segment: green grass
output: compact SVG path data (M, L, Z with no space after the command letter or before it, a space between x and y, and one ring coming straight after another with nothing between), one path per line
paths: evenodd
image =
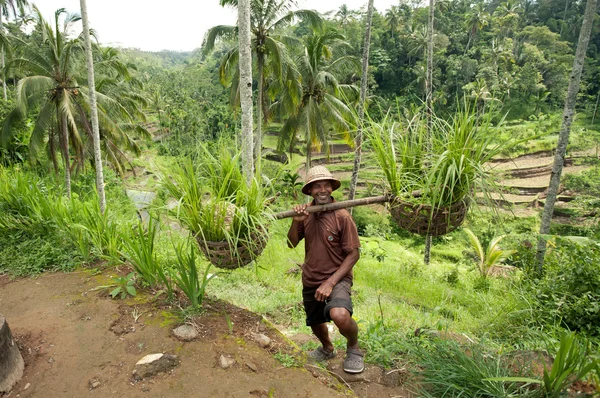
M13 277L29 276L49 271L72 271L82 260L75 247L66 235L57 230L49 234L37 231L0 230L0 274L7 273Z
M459 282L453 285L446 281L449 274L456 267L455 263L434 254L431 266L425 267L422 263L422 243L415 247L411 239L400 241L390 241L380 238L377 245L387 253L383 262L363 251L361 258L355 268L354 300L355 306L355 318L364 326L378 322L381 316L380 301L384 318L390 326L407 334L418 328L448 328L476 336L497 325L504 312L517 307L516 302L520 299L519 292L512 289L510 282L494 278L488 291L479 291L474 288L478 276L474 266L465 263L459 267ZM264 252L257 262L256 267L247 267L221 275L212 282L208 289L209 293L255 312L271 314L276 322L286 325L294 331L310 333L304 325L304 316L301 305L301 280L299 274L291 274L287 272L303 261L304 250L302 242L296 249L288 249L285 242L289 220L280 220L272 226L272 237ZM378 239L361 238L364 247ZM440 244L437 249L442 253L445 248L457 245L453 242L447 246Z
M417 360L416 344L411 337L416 329L452 331L484 343L493 350L532 349L544 347L560 335L558 326L538 323L534 320L530 292L519 282L520 272L510 279L491 278L488 286L480 286L475 264L465 251L468 247L465 234L460 230L434 240L431 265L425 266L422 261L424 238L399 230L389 223L388 216L365 214L364 221L363 251L355 270L354 297L355 319L359 322L361 345L368 350L367 361L394 367L402 357ZM297 270L304 257L303 243L293 250L286 246L286 236L290 223L288 219L270 222L271 237L262 255L251 265L232 271L211 268L210 272L217 275L206 287L206 293L268 317L292 332L310 333L310 329L304 325L304 313L301 301L301 275L289 270ZM58 232L52 221L50 207L42 207L25 217L22 222L32 222L33 227L19 230L5 228L0 230L0 273L23 276L51 270L71 270L83 262L80 251L64 231ZM522 218L495 215L472 208L466 224L484 243L493 236L507 234L502 247L511 250L538 230L538 217ZM169 226L167 214L163 211L154 246L157 262L172 272L176 269L176 251L189 237L189 233ZM109 180L109 204L113 218L120 226L131 226L135 216L119 182ZM137 165L150 170L171 169L177 158L163 157L151 153L135 161ZM93 176L80 177L74 185L78 201L91 202L93 195ZM511 124L502 134L516 133L527 134L544 124L538 121ZM377 175L372 157L365 156L361 178L381 180ZM297 201L283 196L271 207L282 211L305 199L301 195ZM334 164L327 166L333 172L351 171L352 154L346 154L347 164ZM294 171L301 167L306 158L294 154L289 168ZM25 204L14 194L9 208L23 211ZM536 140L523 150L546 146L551 137ZM208 262L205 258L197 258L198 269L206 270ZM342 336L335 334L335 343L339 348L346 343ZM159 193L156 204L163 205L167 195ZM156 184L150 176L147 187L154 190ZM344 199L343 191L339 190L333 195L338 199ZM46 193L52 191L52 182L47 180ZM276 138L267 136L265 145L270 146L269 140ZM127 183L135 184L139 179L132 179Z

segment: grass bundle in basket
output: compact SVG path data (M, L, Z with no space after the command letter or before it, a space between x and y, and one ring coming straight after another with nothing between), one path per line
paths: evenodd
M178 200L178 206L171 211L185 227L194 235L202 251L213 265L222 268L237 268L248 264L260 255L268 240L266 224L272 217L267 206L268 201L264 191L260 184L255 179L250 186L246 185L241 171L240 156L222 145L216 151L216 156L206 147L201 148L199 156L196 160L197 167L189 159L182 165L178 166L163 174L162 183L168 194Z
M475 192L487 192L487 187L491 182L486 163L505 146L493 143L493 135L489 133L490 121L489 114L477 114L473 108L466 104L447 120L433 115L431 133L427 134L425 112L421 111L409 118L394 121L389 114L380 122L371 121L366 130L376 158L384 174L387 187L396 200L391 206L392 215L402 228L424 235L441 235L449 232L459 226L464 220L471 197Z

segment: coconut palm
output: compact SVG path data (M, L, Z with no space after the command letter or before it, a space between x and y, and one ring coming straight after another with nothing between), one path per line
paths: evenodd
M66 193L70 194L71 169L76 166L79 170L83 168L85 159L92 153L91 144L92 131L88 116L90 109L87 97L88 91L87 87L79 83L86 80L81 76L83 48L81 39L68 37L74 23L81 19L78 15L66 13L65 9L60 9L55 12L54 28L44 20L38 8L34 7L37 22L36 29L41 33L34 42L20 42L21 57L14 59L7 65L27 75L18 82L15 108L6 119L2 132L1 141L6 142L10 139L14 122L26 117L29 110L38 109L30 139L30 157L35 158L38 152L47 144L50 156L57 172L56 150L57 142L64 160ZM132 95L120 97L105 94L115 90L126 91L114 77L122 72L117 71L111 76L104 73L99 77L97 85L98 113L101 137L105 138L105 147L113 147L113 152L122 152L119 147L133 147L132 138L123 133L129 128L133 128L133 115L131 104L126 102ZM75 162L71 165L70 150L73 150ZM62 28L60 22L63 15L65 15Z
M28 6L28 0L0 0L0 66L2 70L3 97L6 102L7 98L7 92L4 69L5 65L5 54L7 47L7 42L4 35L4 26L2 17L9 18L10 16L17 17L17 10L20 10L23 14L24 8Z
M250 0L252 42L251 45L256 67L258 86L257 92L258 98L258 110L255 143L255 157L259 163L262 146L262 123L268 119L268 105L265 99L270 86L266 83L268 79L272 80L273 84L282 86L287 72L292 68L286 45L297 41L297 39L277 33L280 29L286 27L297 18L308 21L314 27L322 26L322 20L318 13L308 10L302 10L292 11L291 8L296 5L295 1L289 0ZM238 104L239 73L238 69L239 53L239 48L235 46L227 52L222 61L219 70L221 81L225 86L231 84L232 104ZM211 51L218 39L234 38L239 34L236 26L219 25L212 28L207 32L203 45L203 50L206 54ZM238 6L238 0L221 0L221 5ZM294 94L299 97L300 93Z
M334 46L349 46L344 40L344 36L333 30L315 31L305 38L305 49L296 61L299 75L294 83L302 93L301 101L292 109L284 106L285 98L281 99L275 106L282 113L283 107L288 116L280 131L278 146L278 150L293 149L298 133L303 132L306 139L306 169L310 169L311 161L311 153L313 146L319 147L327 142L328 129L332 128L336 132L343 132L349 140L349 133L355 122L353 114L347 105L341 100L342 92L356 93L356 87L348 84L341 84L338 79L339 73L349 66L358 70L358 60L354 57L345 55L334 59Z
M252 128L253 119L252 104L252 62L251 39L251 0L240 0L238 5L239 57L239 67L240 97L242 113L242 143L244 172L247 185L250 186L252 181L254 169L253 164L253 151ZM259 130L258 135L262 134Z
M360 95L358 107L358 130L355 139L355 155L348 199L353 200L355 196L356 188L361 161L363 136L363 129L361 125L364 115L364 111L367 93L368 70L370 46L371 28L374 5L374 0L369 0L367 10L367 20L366 25L362 61Z
M391 33L391 37L394 38L394 33L399 29L400 23L401 18L400 13L398 6L392 6L387 11L385 15L385 20L388 27Z
M486 11L483 3L478 3L466 14L466 23L469 30L469 35L467 44L465 48L465 54L466 54L472 41L475 37L479 31L481 31L484 27L488 25L490 16L488 12Z
M543 212L537 249L537 267L538 273L542 273L546 247L546 242L543 236L548 234L550 230L550 226L562 173L566 151L578 93L587 49L589 42L594 18L597 8L597 0L588 0L586 6L583 22L581 29L568 88L559 136L550 180Z
M346 4L342 4L336 13L335 16L341 28L344 29L346 28L348 24L354 20L354 15L355 13L351 10L350 10Z
M433 103L433 68L434 28L435 0L430 0L429 9L427 35L427 60L425 85L426 89L426 101L427 127L426 150L429 155L432 151L432 125ZM432 241L431 235L427 235L425 241L424 258L424 262L427 266L430 261L430 256Z
M94 70L92 50L86 0L80 0L80 9L82 17L84 42L85 41L86 62L88 82L90 107L90 113L92 124L95 170L96 168L96 186L99 199L100 212L104 214L106 206L106 201L104 189L104 179L98 120L98 111L96 99Z

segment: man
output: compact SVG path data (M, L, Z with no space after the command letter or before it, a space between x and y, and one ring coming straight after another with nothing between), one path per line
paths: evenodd
M288 244L290 248L296 247L301 240L305 238L305 259L302 267L303 299L306 315L306 322L323 346L309 353L309 357L319 362L335 357L335 352L326 323L332 320L347 341L346 358L344 362L344 370L349 373L361 373L364 369L364 355L358 345L358 327L352 316L351 286L353 277L352 268L358 260L360 243L355 223L347 210L343 209L309 214L306 210L310 205L322 205L334 202L331 193L340 187L341 183L324 166L315 166L308 171L305 184L302 188L302 192L313 197L312 203L293 206L297 214L293 219L288 235Z

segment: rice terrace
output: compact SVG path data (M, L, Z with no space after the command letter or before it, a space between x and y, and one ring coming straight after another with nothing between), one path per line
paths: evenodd
M226 0L201 2L216 23L199 32L195 51L153 51L105 44L99 2L65 0L50 13L28 0L0 0L0 46L3 93L0 103L0 397L491 397L599 397L600 391L600 16L597 0L340 1ZM231 24L221 24L216 16L222 8L231 12Z

